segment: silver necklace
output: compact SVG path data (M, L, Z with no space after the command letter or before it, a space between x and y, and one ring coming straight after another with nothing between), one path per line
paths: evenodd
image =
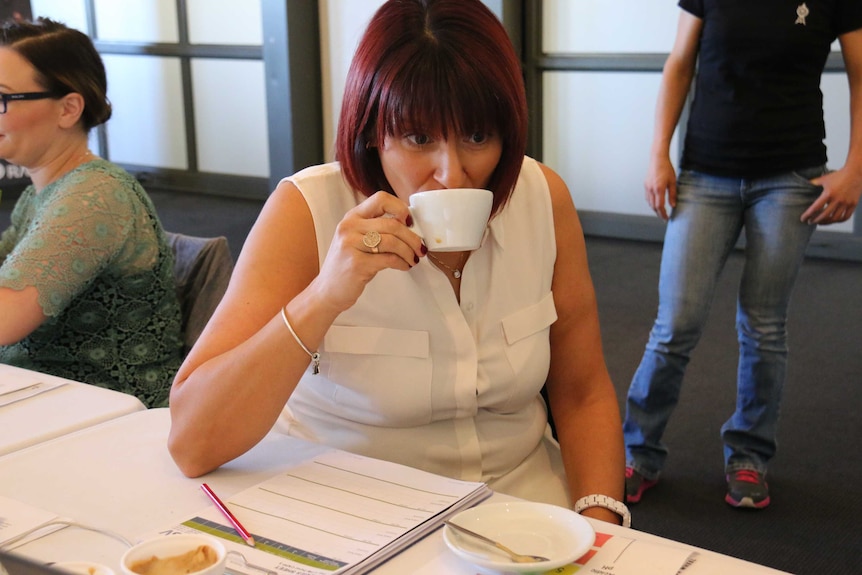
M453 268L433 255L429 252L426 254L437 264L445 268L450 271L455 279L460 279L462 275L462 269L466 259L467 253L463 255L459 264L457 268Z

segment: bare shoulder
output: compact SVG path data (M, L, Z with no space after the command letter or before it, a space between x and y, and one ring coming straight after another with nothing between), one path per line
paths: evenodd
M270 195L249 234L238 261L238 267L243 267L247 260L255 266L268 265L270 270L279 273L286 268L316 268L317 264L316 238L312 216L306 200L296 186L288 180L283 180Z
M576 278L582 279L586 261L585 247L582 227L569 189L562 177L552 169L540 163L541 168L547 181L551 198L556 242L558 254L565 254L567 257L558 257L555 267L555 284L572 285Z
M298 189L290 182L282 181L268 198L245 242L239 256L226 294L214 320L220 320L223 311L230 315L240 311L254 323L261 324L270 317L273 311L291 299L311 282L318 272L317 246L313 220L306 201Z
M312 281L318 271L316 243L311 215L303 196L293 184L283 180L268 198L244 244L233 271L227 291L177 376L177 381L181 381L205 361L235 347L250 338L278 313L279 308L301 291Z
M567 187L561 176L554 170L545 164L540 162L537 162L544 175L553 194L555 190L558 191L561 189L567 193L568 193Z
M544 164L538 163L546 179L549 189L553 207L555 220L559 220L563 216L570 217L575 215L575 208L569 188L561 176L556 171Z
M245 241L235 267L228 289L214 318L214 322L233 317L240 312L252 323L251 328L260 328L280 306L289 301L309 285L319 272L318 255L314 223L308 205L299 189L287 180L283 180L270 195Z

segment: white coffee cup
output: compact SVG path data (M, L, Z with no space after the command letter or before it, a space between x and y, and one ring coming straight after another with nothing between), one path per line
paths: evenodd
M217 537L202 533L186 533L171 535L159 536L140 542L126 551L121 558L120 565L123 575L139 575L132 567L138 562L149 560L154 557L165 558L181 555L194 550L203 545L207 545L215 551L217 559L215 563L207 567L193 572L188 575L223 575L225 571L227 552L225 547Z
M414 193L409 198L410 210L414 223L414 230L422 237L428 251L446 252L472 250L479 248L490 215L494 194L489 190L470 188L453 188L426 191Z

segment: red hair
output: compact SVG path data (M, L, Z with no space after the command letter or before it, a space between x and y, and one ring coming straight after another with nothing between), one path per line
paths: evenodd
M388 0L374 15L357 48L348 73L336 139L336 155L347 183L367 196L379 190L393 191L385 176L374 144L383 142L385 137L411 132L447 137L451 129L458 137L480 132L498 134L502 143L502 156L487 185L494 194L493 213L506 202L518 178L526 148L528 111L520 63L506 32L498 18L478 0Z

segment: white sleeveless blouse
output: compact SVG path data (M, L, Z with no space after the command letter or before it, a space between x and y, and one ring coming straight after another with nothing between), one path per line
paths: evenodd
M471 254L462 272L460 305L445 274L426 257L410 271L383 270L369 283L355 305L338 317L321 343L320 375L304 374L286 407L276 428L299 437L354 452L465 480L488 482L495 490L527 499L569 506L558 445L549 436L545 406L539 394L549 371L549 327L557 318L551 290L556 248L549 188L537 162L526 157L517 185L508 203L490 222L480 248ZM304 195L313 216L320 262L324 261L337 225L345 213L364 199L346 186L338 162L308 168L288 178Z

